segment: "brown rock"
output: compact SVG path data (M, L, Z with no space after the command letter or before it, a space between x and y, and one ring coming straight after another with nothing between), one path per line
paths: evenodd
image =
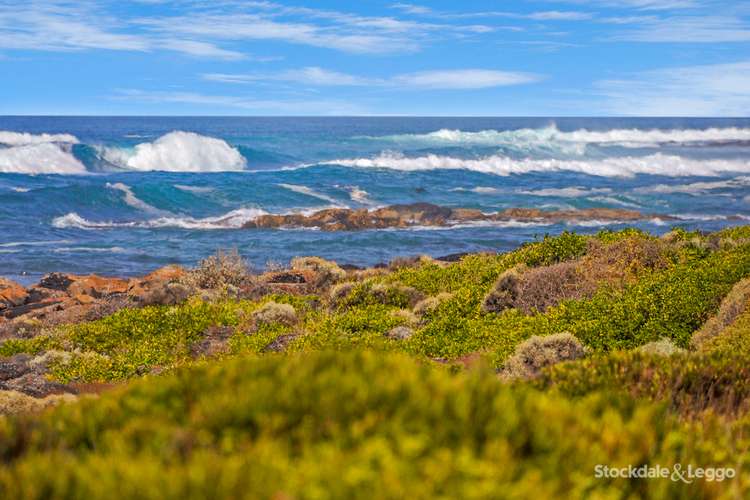
M70 295L75 297L82 295L87 295L93 298L99 298L116 293L124 293L128 290L129 282L123 279L104 277L96 275L88 275L90 276L77 277L73 276L73 282L69 285L67 290Z
M457 223L492 220L550 221L554 222L592 220L619 221L631 221L654 217L654 215L645 215L637 211L607 208L549 211L532 208L511 208L491 215L485 214L478 209L458 208L449 208L427 203L415 203L388 206L371 211L364 209L355 210L344 208L324 209L309 215L298 214L282 215L265 215L247 222L242 227L250 228L312 227L327 231L356 230L390 228L403 228L415 226L448 226ZM669 220L670 216L657 216Z
M17 391L38 398L47 396L53 394L61 394L74 392L74 390L60 383L48 380L44 375L32 372L30 372L16 378L6 381L0 382L0 389Z
M0 310L11 307L19 306L25 303L28 296L28 293L24 287L17 283L7 279L0 278Z

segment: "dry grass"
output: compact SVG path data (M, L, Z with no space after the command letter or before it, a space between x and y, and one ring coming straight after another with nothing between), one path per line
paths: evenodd
M507 379L531 379L538 376L543 368L565 361L569 361L582 358L585 354L584 348L580 341L570 333L565 332L546 336L533 336L517 346L515 352L507 361L500 372L500 376Z
M711 318L697 331L693 335L691 341L691 348L695 350L699 350L708 342L721 334L723 330L732 325L739 316L750 307L750 277L737 282L734 286L722 301L719 310L716 315Z

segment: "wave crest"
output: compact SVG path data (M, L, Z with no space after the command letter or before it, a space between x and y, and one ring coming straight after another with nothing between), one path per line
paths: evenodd
M638 174L663 175L672 177L689 176L713 176L729 172L750 173L750 160L727 160L719 159L699 160L658 153L641 157L611 157L593 160L527 159L518 160L503 156L495 155L479 159L465 159L436 155L429 155L418 157L408 157L391 153L385 153L373 158L341 159L328 164L359 168L382 168L405 171L454 170L468 170L483 173L503 176L536 172L570 171L594 176L615 177L632 177Z
M239 151L223 140L216 138L204 136L192 132L174 131L164 135L152 142L140 143L131 149L127 148L103 147L98 148L100 153L105 160L115 165L129 170L146 171L203 172L242 171L246 166L246 161Z
M4 148L0 148L0 173L41 174L79 174L86 173L86 168L72 153L70 146L63 145L47 142L49 143L34 143Z
M70 134L35 134L10 131L0 131L0 144L8 146L18 146L34 144L54 143L79 144L78 138Z
M202 218L167 216L145 221L128 221L124 222L106 221L90 221L74 212L52 219L52 226L56 228L73 228L90 230L97 229L128 228L142 228L146 229L173 228L197 230L232 229L240 228L246 222L259 216L267 214L264 210L252 208L240 208L219 216Z
M663 144L721 143L750 141L750 128L739 128L735 127L699 129L617 129L598 131L583 129L568 132L560 131L555 125L536 129L526 128L506 131L486 130L471 132L453 129L442 129L424 134L406 134L367 138L400 143L417 143L429 145L465 145L488 146L508 146L520 149L545 146L555 143L566 152L584 154L586 145L605 145L627 147L656 147Z

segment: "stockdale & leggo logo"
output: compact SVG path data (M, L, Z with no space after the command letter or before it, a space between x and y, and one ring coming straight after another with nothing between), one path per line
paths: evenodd
M667 479L678 482L689 484L696 480L715 481L719 482L736 477L736 469L729 467L698 467L691 464L684 466L680 464L675 464L671 467L666 467L659 465L648 465L620 467L612 467L598 463L594 468L595 478L658 479Z

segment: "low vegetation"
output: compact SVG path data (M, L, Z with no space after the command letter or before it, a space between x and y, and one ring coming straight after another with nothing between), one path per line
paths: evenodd
M361 497L473 498L582 496L604 498L742 498L750 494L750 226L706 234L674 230L660 239L637 230L545 237L506 254L473 254L451 264L427 258L399 259L386 268L349 271L321 258L295 258L291 270L274 269L285 288L271 290L229 253L208 259L179 282L196 292L179 304L126 308L99 320L60 326L36 325L35 336L20 336L0 342L0 356L29 353L52 381L84 388L116 382L119 387L44 411L45 406L75 399L72 395L43 402L0 391L0 411L22 415L0 420L0 498L135 497L338 498ZM596 463L617 466L676 463L737 469L732 481L683 483L593 478Z

